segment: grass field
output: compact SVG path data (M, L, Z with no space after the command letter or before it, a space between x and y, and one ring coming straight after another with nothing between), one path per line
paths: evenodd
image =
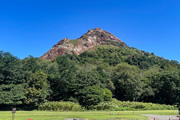
M118 111L113 112L103 111L98 111L74 112L60 112L42 111L17 111L15 115L15 120L27 120L30 118L32 118L34 120L64 120L64 118L86 118L90 120L114 120L112 119L121 120L147 120L147 118L143 116L140 115L143 114L150 114L167 115L176 115L177 113L177 111L175 110L163 110L159 111L153 110L155 111L119 111L120 115L118 115ZM11 111L0 111L0 120L12 120L12 116ZM116 115L110 115L110 113L114 113Z

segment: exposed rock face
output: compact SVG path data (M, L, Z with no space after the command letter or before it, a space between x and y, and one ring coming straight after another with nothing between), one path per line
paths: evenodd
M75 40L70 40L67 38L65 38L60 41L55 45L46 53L42 56L41 55L41 59L44 59L51 60L55 58L59 55L72 54L76 54L78 55L83 52L87 50L92 49L96 46L99 45L113 45L119 47L125 47L126 45L126 44L112 34L108 32L103 30L100 28L95 28L90 30L85 34L79 38Z

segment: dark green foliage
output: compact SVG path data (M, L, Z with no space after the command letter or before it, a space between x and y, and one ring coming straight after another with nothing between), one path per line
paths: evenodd
M9 53L5 53L1 51L0 52L0 84L20 84L25 82L24 80L24 76L23 72L25 72L21 69L23 68L20 60L17 58L13 56Z
M6 53L2 51L0 51L0 104L7 105L7 106L11 105L22 104L22 103L25 98L24 89L26 82L25 84L24 73L22 69L22 66L21 61L17 58L13 56L9 53Z
M34 73L39 70L40 70L40 66L41 66L39 62L39 59L37 58L32 57L34 56L30 56L22 60L23 65L23 69L24 71L28 71Z
M161 103L170 104L178 104L180 101L180 72L161 72L163 73L159 73L153 76L152 75L151 81L152 81L151 85L155 94L154 98L154 102L160 103L163 104Z
M80 101L79 101L82 105L87 107L92 105L96 105L101 102L106 101L111 101L112 99L112 94L109 90L100 88L101 87L95 86L90 86L88 87L87 87L81 90L80 97Z
M54 100L68 100L71 96L72 95L74 94L72 88L71 89L72 85L71 82L72 84L75 80L76 81L77 68L74 64L68 57L60 56L56 59L56 60L58 67L58 75L55 79L51 80L51 88L53 92L52 96Z
M113 82L114 80L115 88L115 96L120 100L124 100L137 101L140 97L143 92L143 82L141 81L141 77L139 73L141 73L138 71L140 71L137 67L128 65L129 64L120 64L115 67L114 73L112 77Z
M24 92L25 92L24 87L24 85L23 84L19 84L17 85L13 84L5 85L4 84L0 86L0 104L9 105L15 105L22 104L23 100L26 98Z

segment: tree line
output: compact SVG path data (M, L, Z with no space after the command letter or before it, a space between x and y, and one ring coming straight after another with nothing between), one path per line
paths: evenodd
M53 101L68 101L78 103L87 108L92 105L96 105L105 101L110 101L114 98L123 101L133 101L148 102L172 105L178 105L180 102L180 65L178 61L171 61L154 55L154 53L150 53L138 50L134 48L127 47L121 48L105 46L98 46L92 51L87 51L79 55L71 55L59 56L55 59L51 61L43 60L30 56L21 60L18 58L7 52L0 51L0 109L9 108L13 106L17 106L21 109L36 109L42 103Z

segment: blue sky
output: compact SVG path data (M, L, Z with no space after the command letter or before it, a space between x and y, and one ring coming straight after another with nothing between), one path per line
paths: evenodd
M56 43L63 38L75 39L79 37L90 29L98 27L110 32L119 38L131 47L146 51L167 59L180 61L180 53L179 55L180 47L180 0L0 0L0 50L11 53L16 56L22 59L31 55L35 57L39 57L49 50Z

